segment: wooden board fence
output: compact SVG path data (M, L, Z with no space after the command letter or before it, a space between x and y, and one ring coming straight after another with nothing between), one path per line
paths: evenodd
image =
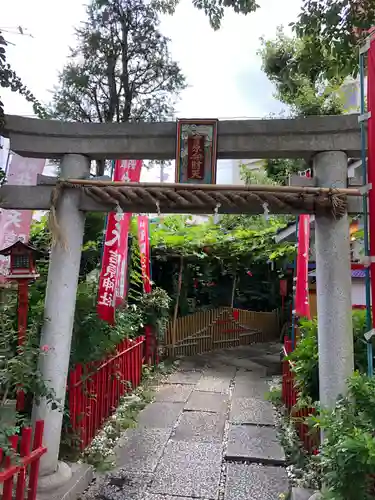
M225 307L216 309L200 311L193 314L178 318L175 324L171 321L168 326L165 341L168 355L173 356L194 355L212 350L275 340L279 339L279 327L277 311L267 312L258 312Z

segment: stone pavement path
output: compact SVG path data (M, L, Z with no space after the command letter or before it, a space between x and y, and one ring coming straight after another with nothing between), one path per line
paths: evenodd
M140 413L138 427L125 432L117 447L117 468L88 490L83 500L188 500L194 499L226 500L278 500L281 493L289 491L287 477L284 467L285 457L276 435L272 405L264 398L269 389L266 379L280 371L280 346L276 344L261 344L217 351L182 360L178 369L157 390L155 400Z

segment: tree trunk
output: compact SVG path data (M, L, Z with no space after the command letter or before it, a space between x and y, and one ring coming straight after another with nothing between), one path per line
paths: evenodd
M96 160L96 176L99 177L104 175L105 171L105 166L106 164L104 159L100 159L102 160Z
M233 278L232 290L231 301L231 308L233 308L234 304L235 294L237 278L236 270L235 270Z

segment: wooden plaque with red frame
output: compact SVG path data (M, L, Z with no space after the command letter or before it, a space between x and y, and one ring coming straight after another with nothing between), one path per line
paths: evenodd
M177 124L176 158L175 179L176 183L216 184L217 141L217 133L218 119L178 119Z

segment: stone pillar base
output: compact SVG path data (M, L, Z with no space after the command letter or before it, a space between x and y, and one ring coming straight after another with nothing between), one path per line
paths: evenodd
M56 490L65 484L71 479L72 475L72 471L69 465L64 462L58 462L58 467L55 473L47 475L40 475L38 481L38 492L50 492Z
M60 461L56 473L46 476L40 476L38 484L37 500L73 500L79 498L89 485L93 479L93 467L87 464L78 464L74 463L70 466Z

